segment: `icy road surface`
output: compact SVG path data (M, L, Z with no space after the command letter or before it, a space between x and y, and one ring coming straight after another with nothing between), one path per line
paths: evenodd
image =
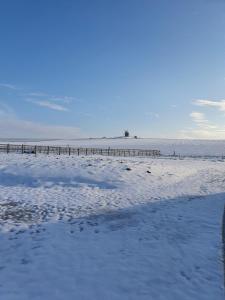
M225 162L217 160L201 160L187 159L183 160L161 159L125 159L102 157L84 157L15 155L0 154L0 300L96 300L100 299L111 300L224 300L223 279L223 270L222 219L225 200Z

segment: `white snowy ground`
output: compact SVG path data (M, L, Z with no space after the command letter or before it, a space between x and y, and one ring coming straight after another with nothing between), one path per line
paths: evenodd
M225 162L217 160L201 160L187 159L183 160L138 158L126 159L103 157L34 156L15 154L0 154L0 299L5 300L123 300L224 300L223 280L222 241L221 231L223 210L225 202Z
M20 144L47 145L66 146L77 147L106 148L135 149L153 149L160 150L163 155L174 155L174 150L177 155L191 156L189 155L198 156L225 156L225 140L207 140L175 139L168 139L146 138L141 138L137 139L131 138L106 138L104 139L87 139L55 140L36 140L36 141L27 139L27 140L13 140L0 139L0 143L9 143Z

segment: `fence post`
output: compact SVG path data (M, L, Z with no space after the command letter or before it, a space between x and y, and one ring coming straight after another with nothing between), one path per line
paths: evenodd
M34 149L35 157L37 154L37 148L36 144Z
M24 145L22 143L21 150L22 154L24 154Z
M80 149L79 148L77 149L78 155L79 156Z
M58 150L58 155L62 154L61 153L61 147L59 147Z
M71 148L69 146L69 157L71 154Z
M86 147L86 152L85 150L86 153L86 155L87 157L87 153L88 149Z
M9 153L10 149L10 145L8 143L7 148L7 155Z

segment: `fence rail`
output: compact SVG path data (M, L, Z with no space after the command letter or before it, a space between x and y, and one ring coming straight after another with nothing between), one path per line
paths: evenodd
M147 157L152 156L150 157L160 156L160 150L152 150L130 149L120 149L102 148L104 149L98 148L86 148L82 147L78 148L71 147L51 146L29 145L2 144L0 144L0 152L5 153L11 153L34 154L45 154L68 155L101 155L110 156L129 157L133 157L138 156Z

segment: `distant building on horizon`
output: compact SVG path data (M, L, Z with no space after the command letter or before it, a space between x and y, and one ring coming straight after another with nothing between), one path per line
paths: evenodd
M131 136L130 135L129 131L127 130L124 131L124 136L127 137Z

